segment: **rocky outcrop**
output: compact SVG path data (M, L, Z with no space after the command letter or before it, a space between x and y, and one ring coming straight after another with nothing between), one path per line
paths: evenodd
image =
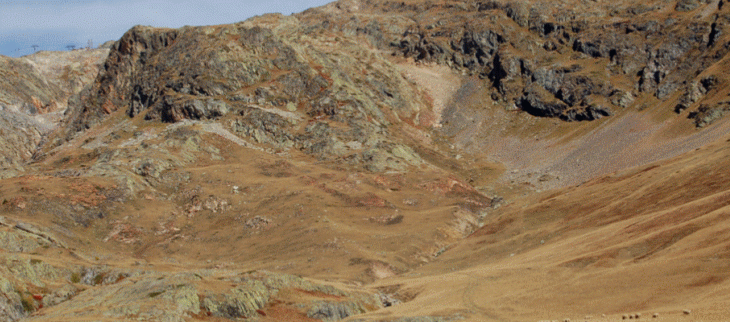
M421 96L403 77L398 70L383 58L368 53L369 49L359 44L351 43L343 48L347 55L332 52L326 48L328 39L313 37L316 46L301 46L296 31L307 34L308 30L295 19L274 15L269 17L289 26L286 33L248 23L211 27L188 27L176 30L151 28L138 26L127 32L111 51L104 70L81 102L84 107L71 116L71 127L65 138L71 138L80 130L94 126L111 113L121 109L130 117L142 117L147 121L179 122L185 120L217 120L228 126L233 132L258 144L283 149L296 148L324 160L345 157L355 160L364 160L366 168L381 171L388 169L401 169L420 162L417 156L401 154L397 155L385 147L397 145L390 137L387 127L392 120L400 118L413 119L424 107ZM385 166L381 160L372 161L364 151L375 150L390 162ZM332 121L346 126L331 126ZM304 131L298 130L305 122Z
M83 88L94 80L108 50L91 50L87 51L63 52L41 52L19 58L0 57L0 130L0 177L5 178L24 172L24 164L31 160L44 136L56 128L61 122L69 100L73 101Z
M45 112L57 110L64 93L57 85L44 78L31 62L25 59L19 59L0 56L0 151L0 177L7 177L16 175L24 170L24 164L30 160L43 135L49 131L53 126L52 122L44 122L43 118L34 116Z
M65 284L52 292L34 295L29 298L22 298L9 282L0 277L0 288L12 290L5 293L9 304L3 305L4 298L0 296L0 317L16 322L39 308L42 302L43 314L33 318L34 321L56 321L62 317L72 315L76 318L88 319L111 318L123 320L139 317L160 321L185 321L193 318L214 317L228 319L253 319L267 315L268 307L280 302L279 293L308 292L326 297L339 297L352 300L345 307L357 307L357 313L366 312L365 307L372 309L379 307L375 296L364 292L346 292L331 286L313 283L294 276L264 272L237 273L224 271L204 270L200 271L165 274L148 271L128 272L124 277L104 286L80 290L70 284ZM306 317L307 312L321 312L323 307L341 307L335 304L323 305L323 301L297 303L289 309L296 313L299 305L301 315ZM333 317L351 312L346 309L326 316L318 315L317 319L328 321L340 320ZM217 290L212 291L210 286L215 286Z
M685 110L691 107L695 103L702 99L708 92L716 88L719 82L718 78L714 76L709 76L704 78L699 81L693 81L689 83L685 92L680 99L678 104L675 107L675 112L680 113Z
M325 321L338 321L354 315L361 314L366 312L361 303L353 302L328 302L322 301L314 304L307 313L307 317Z
M33 62L25 58L12 58L0 56L0 95L0 102L4 110L14 109L16 111L31 115L38 114L48 110L58 109L57 105L62 104L64 93L59 86L42 75Z
M711 1L707 0L681 0L677 2L675 9L678 11L691 11L696 9L703 4L709 3Z
M270 30L259 27L250 28L239 25L222 27L189 27L177 30L156 29L138 26L127 32L112 50L106 64L106 70L102 73L85 101L85 105L74 122L76 128L87 128L98 122L103 116L119 109L124 109L130 117L145 113L145 119L172 122L188 119L210 119L219 117L246 104L259 101L286 104L302 95L308 98L315 98L329 83L308 66L300 61L293 48L285 44ZM286 72L279 80L286 86L279 100L264 88L255 88L253 97L244 94L245 90L258 84L271 81L277 70Z
M20 321L45 304L59 303L64 294L75 293L66 286L58 286L58 282L65 283L64 279L71 275L71 270L49 264L39 259L16 255L20 253L30 253L41 247L58 247L58 245L53 245L44 239L18 229L8 231L6 226L0 225L0 249L6 252L0 258L0 319L7 321ZM47 297L33 292L41 287L47 292L54 292Z
M42 139L44 134L48 133L48 128L31 116L20 112L2 109L0 112L0 148L2 152L0 155L0 178L13 177L23 172L25 168L25 163L31 159Z
M6 279L0 276L0 292L3 294L0 297L0 317L1 317L9 321L18 321L27 315L26 309L23 305L23 300L20 295L15 290L12 284Z
M709 105L703 104L695 111L691 112L688 116L688 118L692 119L697 127L701 128L709 125L721 118L730 113L730 102L722 102L717 104Z
M359 10L375 14L368 17L353 15L372 32L356 29L352 33L362 32L375 46L418 61L446 65L470 75L477 75L494 89L493 98L501 102L514 102L518 106L525 106L529 114L559 118L568 121L597 119L611 114L612 107L626 108L639 96L648 95L664 100L683 87L687 78L693 78L723 58L729 50L723 32L728 17L721 2L687 0L675 3L655 2L631 6L574 4L573 9L567 10L556 3L541 1L528 3L505 1L432 3L420 4L384 1L363 5ZM346 32L351 30L350 23L342 23L332 15L338 11L325 7L299 16L316 28ZM544 112L565 109L558 106L539 108L545 111L537 112L534 106L522 103L530 100L525 93L533 92L532 83L536 81L574 113ZM571 76L552 79L563 63L584 68L584 72L562 73ZM702 7L702 15L679 19L667 16L674 11L688 15ZM581 101L588 95L596 95L603 106ZM632 94L621 99L613 97L617 91ZM612 22L608 16L626 19ZM647 14L658 13L661 19ZM466 22L484 21L478 24Z
M192 316L212 316L230 319L253 318L263 315L273 303L280 303L280 293L289 294L299 292L310 295L309 300L298 303L292 310L298 307L302 316L310 315L320 319L332 321L379 308L382 304L378 295L370 292L346 290L290 275L261 271L242 272L211 270L200 270L188 272L158 272L142 269L125 269L104 265L74 265L66 257L63 264L56 260L48 261L38 253L39 248L50 249L69 249L51 233L34 225L0 216L0 248L4 253L0 255L0 318L4 321L20 321L42 308L43 314L34 317L34 321L55 321L70 314L77 318L95 319L103 316L121 319L144 316L154 320L183 321ZM78 260L87 256L73 255ZM338 298L343 302L331 302Z
M542 88L537 86L532 86L526 90L523 96L519 98L516 105L521 109L526 112L536 116L547 117L556 117L566 121L590 121L599 119L603 117L613 115L608 109L595 105L586 105L586 103L582 103L581 106L571 106L560 100L554 98Z

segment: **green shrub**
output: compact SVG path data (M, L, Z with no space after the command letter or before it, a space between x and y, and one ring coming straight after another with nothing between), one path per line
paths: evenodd
M72 283L79 283L80 281L80 274L75 272L71 274L71 278L70 279Z

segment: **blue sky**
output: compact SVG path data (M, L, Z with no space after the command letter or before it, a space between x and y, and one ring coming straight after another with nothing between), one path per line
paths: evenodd
M199 1L187 0L177 1L167 0L121 1L117 0L99 1L84 0L54 1L12 1L0 0L0 54L13 57L17 57L33 53L32 45L38 45L38 50L67 50L67 46L85 47L90 39L95 46L110 40L117 40L134 25L146 25L176 28L188 25L212 25L238 22L253 16L266 13L279 12L287 15L331 2L333 0L267 0L263 1L245 0L239 1L221 0Z

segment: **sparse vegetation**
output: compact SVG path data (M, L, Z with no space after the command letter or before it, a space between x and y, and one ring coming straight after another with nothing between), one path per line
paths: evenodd
M162 291L158 291L149 293L147 297L154 298L165 292L164 290Z
M33 320L210 320L385 319L401 322L528 320L545 313L599 321L642 319L641 313L617 313L654 309L670 320L683 316L675 306L702 302L700 318L730 316L721 291L730 281L723 250L730 249L726 196L730 190L728 136L730 43L730 13L722 2L672 1L461 1L340 1L293 16L267 15L236 24L175 29L135 26L99 57L80 51L36 54L20 59L0 58L0 191L3 199L0 236L0 320L18 321L34 310ZM587 313L610 312L594 319Z
M35 307L31 299L29 299L25 297L21 297L21 304L23 308L24 311L28 313L35 311Z
M105 276L105 274L98 274L94 276L93 281L94 285L99 285L103 283Z
M75 283L80 283L81 277L80 279L80 274L76 272L75 272L71 274L70 280L71 282L77 284Z

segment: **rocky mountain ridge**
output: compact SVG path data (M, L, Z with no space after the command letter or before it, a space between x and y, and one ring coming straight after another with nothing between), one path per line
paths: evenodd
M665 100L677 92L691 93L693 84L720 81L712 74L711 67L722 62L728 50L725 28L727 24L722 1L676 3L660 1L637 5L620 2L597 2L591 5L560 1L505 2L497 1L447 2L374 2L358 10L375 13L360 23L367 28L357 28L355 32L364 34L378 47L419 61L443 64L489 81L494 88L492 97L537 116L556 117L570 121L598 119L648 97ZM346 25L338 25L335 17L321 12L316 19L319 27L351 32ZM471 24L467 21L489 22Z
M4 178L11 174L16 175L23 171L23 165L30 161L45 135L54 130L64 117L69 101L74 99L83 89L95 79L108 52L106 49L97 49L62 53L40 52L21 58L12 58L0 56L0 71L2 75L0 82L0 126L3 130L0 140L0 145L4 152L0 162Z
M49 63L59 54L41 53L17 60L3 58L3 120L27 134L0 136L8 146L1 176L0 259L0 316L13 321L136 320L377 321L526 320L599 313L592 301L620 271L629 272L611 289L632 290L631 281L645 288L639 295L605 302L605 320L619 319L621 310L658 310L674 319L676 307L698 292L727 288L720 258L726 245L723 195L727 189L727 178L721 171L728 133L727 113L727 10L724 1L652 1L640 5L629 1L341 1L293 15L263 15L236 24L174 29L134 26L107 51L71 52L60 66ZM665 289L639 281L641 268L676 279L675 297L643 295ZM707 320L722 320L723 310L695 303ZM567 296L579 309L573 310L552 289L591 296ZM711 272L701 277L691 276L692 266ZM691 185L695 194L669 189ZM680 255L676 247L684 247L683 262L670 261ZM708 297L708 304L723 301L719 295ZM688 218L670 214L690 209ZM563 285L551 275L573 282ZM537 310L553 302L553 309Z

